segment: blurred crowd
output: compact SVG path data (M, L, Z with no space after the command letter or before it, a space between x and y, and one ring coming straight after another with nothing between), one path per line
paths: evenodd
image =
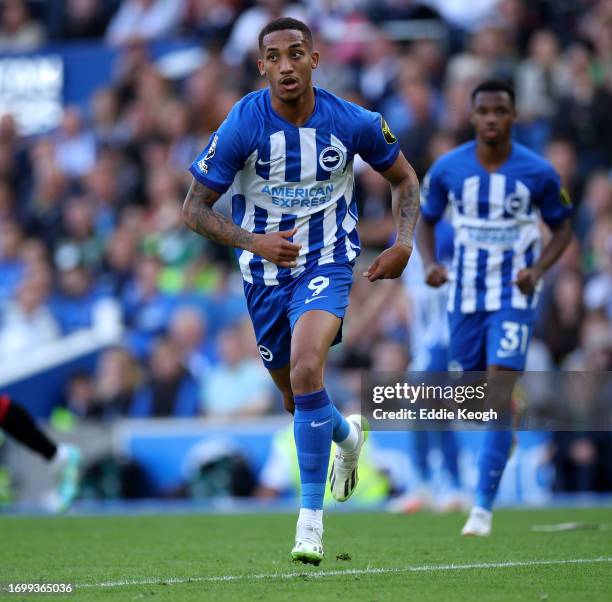
M547 278L529 364L532 369L612 370L612 0L539 1L535 0L315 0L291 3L279 0L69 0L53 2L6 0L0 3L0 52L31 51L50 43L87 39L119 48L112 79L92 96L87 107L67 106L58 130L33 138L22 138L10 114L0 118L0 358L17 355L82 329L117 318L125 329L124 344L103 353L94 373L76 373L66 385L65 404L76 415L109 420L122 416L253 416L281 411L258 355L232 253L188 231L182 224L181 204L191 180L187 168L240 96L266 84L256 71L257 32L270 19L284 15L305 19L312 27L321 59L314 83L383 114L421 178L436 157L471 137L469 94L483 78L500 77L514 81L520 118L514 137L546 157L554 164L576 206L573 244ZM370 283L356 276L344 330L344 344L331 352L330 387L339 405L357 401L360 368L403 369L410 363L411 308L402 281ZM364 261L387 245L394 232L388 184L366 165L357 161L356 174ZM203 49L202 60L181 77L167 77L150 56L150 42L175 38L196 39ZM221 200L217 208L228 212L227 199Z

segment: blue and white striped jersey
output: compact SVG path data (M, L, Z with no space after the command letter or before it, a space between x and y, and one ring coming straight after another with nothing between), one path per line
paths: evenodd
M411 304L410 343L412 360L411 369L416 370L425 370L428 362L423 358L429 358L430 351L436 348L447 348L449 343L449 332L447 314L447 309L449 285L445 284L437 288L428 286L425 281L425 272L422 257L415 246L402 277L406 292ZM453 255L453 229L448 221L442 219L436 223L436 258L438 262L450 268Z
M300 128L286 121L272 109L268 88L249 94L236 104L204 150L191 165L190 172L200 183L222 194L231 187L232 215L234 223L249 231L259 233L297 229L292 241L302 246L295 269L283 268L249 252L237 248L237 255L244 280L254 284L276 285L297 276L311 266L337 262L352 262L361 251L356 226L358 216L354 191L353 160L357 153L376 170L383 171L391 167L399 153L399 145L380 114L371 112L315 87L315 109L306 123Z
M510 156L497 171L490 173L478 162L475 141L460 146L439 158L427 174L422 188L421 211L424 219L433 222L439 220L449 202L452 210L452 223L455 231L454 252L448 306L450 312L472 313L478 311L493 311L510 307L522 309L536 308L541 281L534 295L523 295L513 282L521 269L533 265L540 253L540 233L538 223L538 213L551 227L559 223L571 213L571 202L561 190L559 177L549 163L522 145L513 142Z

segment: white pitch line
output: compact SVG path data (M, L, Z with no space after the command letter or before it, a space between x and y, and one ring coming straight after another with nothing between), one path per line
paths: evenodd
M612 562L612 557L598 557L594 558L537 560L529 561L511 561L491 563L452 564L440 565L422 565L394 568L375 568L332 570L320 570L309 572L272 573L256 574L204 576L181 578L152 578L140 580L126 580L94 583L76 584L77 588L114 588L138 585L173 585L191 583L244 581L255 581L272 579L321 578L338 576L394 574L417 572L452 571L463 570L510 568L555 565L601 563Z

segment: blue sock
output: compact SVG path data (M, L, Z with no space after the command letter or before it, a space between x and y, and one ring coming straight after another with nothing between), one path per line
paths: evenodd
M443 463L451 479L452 485L455 489L460 489L460 484L458 462L458 450L456 433L451 430L439 432L442 455L443 455Z
M332 405L325 389L313 393L294 396L295 403L294 424L294 435L297 451L301 485L301 507L316 510L322 509L331 447L333 424Z
M413 450L415 462L420 478L423 483L428 483L431 475L428 462L430 435L427 431L415 431L412 433L413 439Z
M350 431L350 427L347 421L344 417L332 403L333 427L332 440L337 443L345 440L348 436Z
M476 505L486 509L491 510L511 449L513 437L512 431L488 431L485 436L478 464L479 472L479 476L476 494Z

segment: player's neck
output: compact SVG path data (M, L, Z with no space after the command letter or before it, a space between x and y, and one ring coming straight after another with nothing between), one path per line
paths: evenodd
M304 125L308 120L314 111L315 107L315 95L314 88L310 87L305 93L293 102L283 102L275 96L271 94L271 103L273 110L284 119L297 127Z
M494 171L503 165L510 155L512 150L512 142L509 138L507 141L496 145L488 145L481 142L477 142L477 157L482 166L488 171Z

